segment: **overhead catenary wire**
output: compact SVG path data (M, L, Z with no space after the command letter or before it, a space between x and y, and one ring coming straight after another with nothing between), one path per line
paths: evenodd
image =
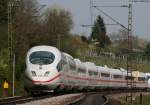
M132 2L150 2L150 0L132 0Z
M116 20L105 12L97 7L98 6L92 6L106 16L119 25L125 29L128 30L128 28Z

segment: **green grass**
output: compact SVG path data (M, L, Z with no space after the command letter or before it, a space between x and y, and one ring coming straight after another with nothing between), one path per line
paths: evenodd
M150 105L150 95L143 95L142 100L142 105ZM140 97L139 96L135 98L137 99L133 101L134 105L140 105ZM121 100L126 101L126 97L120 97Z
M142 100L142 105L150 105L150 95L143 95ZM137 99L133 102L136 104L139 104L140 102L140 97L139 96L135 98Z
M143 96L143 105L150 105L150 95L148 96Z

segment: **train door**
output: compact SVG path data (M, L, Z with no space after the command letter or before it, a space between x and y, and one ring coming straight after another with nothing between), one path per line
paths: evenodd
M77 73L75 61L73 59L69 59L69 77L71 77L67 79L70 79L68 81L71 86L72 86L76 85L77 81L75 77L77 76Z
M67 57L62 54L61 53L61 58L62 66L62 70L61 75L63 76L61 76L64 84L68 84L67 75L69 70L68 61Z

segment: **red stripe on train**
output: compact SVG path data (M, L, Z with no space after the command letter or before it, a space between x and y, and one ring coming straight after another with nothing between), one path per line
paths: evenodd
M62 75L60 74L57 75L51 79L44 81L40 81L32 80L26 76L25 75L26 78L34 83L41 83L50 82L56 79Z
M121 83L125 83L128 81L124 80L120 81L116 80L102 80L96 79L86 78L74 76L66 75L69 79L70 78L82 80L94 81L103 82L114 82L119 83L117 82ZM27 77L25 78L27 78L31 81L35 83L41 82L40 83L50 82L56 79L62 75L60 74L57 75L51 79L46 81L38 81L32 80ZM136 83L141 84L145 84L147 83L141 82L137 82Z

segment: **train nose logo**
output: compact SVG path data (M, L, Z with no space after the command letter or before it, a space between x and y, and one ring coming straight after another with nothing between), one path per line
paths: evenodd
M42 66L39 66L39 69L42 69Z

